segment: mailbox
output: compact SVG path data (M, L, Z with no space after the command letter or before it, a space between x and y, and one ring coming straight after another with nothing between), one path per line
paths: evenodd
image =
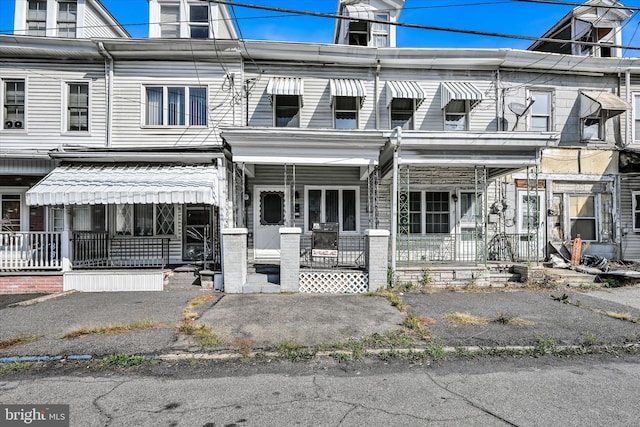
M329 257L338 258L338 253L339 227L339 223L314 223L312 230L312 257Z

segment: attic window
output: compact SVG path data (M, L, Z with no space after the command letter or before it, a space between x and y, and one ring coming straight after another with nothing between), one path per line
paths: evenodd
M66 0L64 1L60 0L58 3L58 37L76 38L77 0Z
M348 45L364 46L368 46L368 42L369 26L368 22L364 21L351 21L349 24Z
M30 0L28 3L28 12L27 19L28 35L33 36L46 36L46 27L47 5L47 1L40 1Z
M196 38L205 39L209 37L209 8L208 4L203 5L189 5L189 18L190 38Z

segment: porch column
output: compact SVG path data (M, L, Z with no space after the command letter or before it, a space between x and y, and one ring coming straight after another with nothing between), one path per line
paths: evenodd
M368 273L368 281L369 291L374 292L387 286L387 274L389 258L389 231L380 229L370 229L365 231L367 237L366 258L366 266Z
M228 293L242 293L246 283L247 271L247 238L248 230L245 228L228 228L221 231L222 236L223 270L224 291Z
M280 288L281 292L299 292L300 251L300 238L302 229L298 227L284 227L279 229L280 235Z
M72 267L71 261L72 257L70 240L72 236L71 235L71 210L66 204L63 208L63 231L61 232L60 251L60 256L62 271L64 272L71 271Z

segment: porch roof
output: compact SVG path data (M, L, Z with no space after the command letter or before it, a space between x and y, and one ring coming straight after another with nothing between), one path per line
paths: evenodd
M218 204L217 189L218 185L216 165L160 165L156 164L144 165L135 164L121 165L72 164L58 167L54 170L26 193L26 201L28 205L84 205L107 204L152 204L165 203L188 204Z

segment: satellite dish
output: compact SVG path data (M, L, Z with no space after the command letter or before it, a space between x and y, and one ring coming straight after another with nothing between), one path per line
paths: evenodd
M526 105L519 103L513 102L508 104L508 108L517 116L521 116L525 113L527 109Z

